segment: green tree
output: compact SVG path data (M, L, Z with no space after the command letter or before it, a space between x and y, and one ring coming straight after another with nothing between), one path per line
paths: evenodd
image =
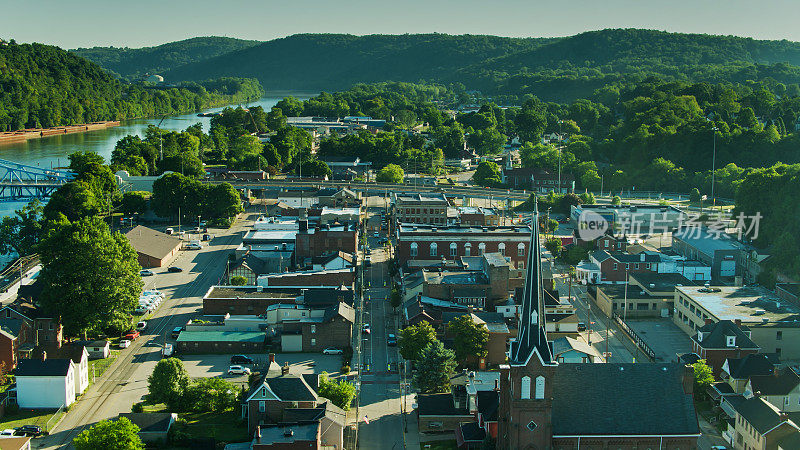
M620 197L615 195L615 196L612 197L612 202L611 200L612 205L620 205L621 203L621 199Z
M544 113L534 108L527 101L521 112L516 117L515 121L516 129L521 140L536 143L544 132L547 125L547 119Z
M394 286L391 291L390 299L391 299L390 303L392 307L396 309L397 308L402 304L402 297L400 292L396 285Z
M470 315L463 315L448 322L448 333L453 336L454 341L453 345L456 357L458 361L464 361L470 356L474 356L479 358L487 356L488 350L487 346L489 337L488 329L482 324L476 324Z
M203 216L211 218L232 218L243 211L241 197L238 191L229 183L221 183L206 190L205 207Z
M562 257L567 264L576 265L588 257L588 253L586 249L577 245L573 245L575 246L570 247L567 251L562 253Z
M65 184L55 191L43 209L43 214L46 219L55 220L62 214L70 221L78 220L82 218L94 216L104 210L106 205L103 199L97 197L95 193L87 183L82 181L73 181Z
M67 336L84 335L88 332L99 332L106 330L122 331L130 326L130 312L135 308L143 286L137 254L126 237L119 232L111 233L108 226L95 216L72 222L61 221L50 229L39 247L43 267L40 277L44 287L40 298L45 309L59 315Z
M379 171L376 177L376 181L382 183L387 183L402 184L404 177L404 172L402 168L398 165L394 164L388 164Z
M343 379L339 380L333 380L328 377L327 373L323 372L319 378L319 395L330 400L337 406L345 410L349 410L352 402L356 394L355 386Z
M473 176L473 182L480 186L496 187L502 185L500 169L496 163L489 161L483 161L478 166Z
M561 253L563 248L561 239L557 238L551 238L546 241L545 245L546 249L550 252L553 257L559 257Z
M160 403L165 403L168 407L173 408L179 407L188 388L190 383L190 378L181 360L176 358L167 358L159 361L148 378L148 394L147 398L148 402L155 404Z
M199 412L223 412L237 405L237 398L240 388L225 380L220 378L199 378L191 383L185 390L181 397L182 409Z
M130 191L123 194L120 206L121 211L126 215L139 214L144 214L148 208L148 204L151 194L146 191Z
M440 341L436 340L427 345L421 352L415 364L416 371L413 377L413 385L423 393L429 393L446 392L450 386L450 378L457 365L454 352L452 350L446 349Z
M15 211L14 216L5 216L0 223L0 253L5 253L16 252L17 255L24 256L35 252L38 244L42 236L42 216L43 208L39 200L34 199L21 209Z
M69 168L73 171L80 175L87 171L91 165L104 165L105 161L104 158L95 152L91 151L77 151L67 155L70 162Z
M329 180L332 175L332 171L328 165L325 162L318 159L314 159L309 161L304 161L302 164L302 168L304 176L317 177L321 178L328 177ZM299 175L299 166L297 172Z
M282 109L276 106L271 108L270 112L266 116L266 123L267 127L271 130L276 131L286 126L287 122L287 119Z
M700 192L698 188L693 188L691 192L690 193L690 201L694 203L699 203L701 199L701 197Z
M232 276L230 280L230 284L233 286L243 286L248 284L248 280L246 277L242 276Z
M145 447L137 433L141 430L127 418L123 417L116 420L104 420L99 422L90 428L83 430L78 436L73 439L72 443L76 450L143 450Z
M713 369L707 365L706 360L702 359L693 364L694 376L694 392L700 396L705 396L706 389L714 382Z
M400 331L398 339L398 343L399 351L402 357L407 360L417 360L425 347L429 344L437 340L436 332L428 322L423 321L416 325L408 326Z

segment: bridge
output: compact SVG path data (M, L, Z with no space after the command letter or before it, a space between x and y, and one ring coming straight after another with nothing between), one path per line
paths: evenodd
M0 159L0 201L26 201L34 199L42 199L50 197L55 190L76 177L76 173L66 170L48 169L16 163L11 161Z

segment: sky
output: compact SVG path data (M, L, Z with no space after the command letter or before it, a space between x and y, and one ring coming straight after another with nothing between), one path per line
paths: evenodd
M411 33L486 34L516 37L548 37L573 35L585 31L609 28L644 28L677 32L733 35L764 39L800 41L800 28L796 24L800 14L800 2L795 0L546 0L398 0L324 0L141 0L135 1L103 0L1 0L0 5L0 38L57 45L63 48L102 46L135 47L151 46L192 37L215 35L257 40L268 40L300 33L398 34Z

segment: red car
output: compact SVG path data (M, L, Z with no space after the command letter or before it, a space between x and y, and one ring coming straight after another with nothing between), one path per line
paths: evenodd
M134 340L140 336L140 335L139 331L135 330L130 330L122 337L125 339L133 341Z

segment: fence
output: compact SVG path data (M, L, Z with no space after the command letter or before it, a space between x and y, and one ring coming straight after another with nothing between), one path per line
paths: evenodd
M634 343L645 355L649 357L651 361L655 361L655 353L647 344L643 339L639 337L637 333L625 323L623 319L616 313L613 313L613 317L615 321Z
M32 255L24 256L17 259L4 268L0 274L0 292L5 292L20 280L22 275L40 262L38 253Z

